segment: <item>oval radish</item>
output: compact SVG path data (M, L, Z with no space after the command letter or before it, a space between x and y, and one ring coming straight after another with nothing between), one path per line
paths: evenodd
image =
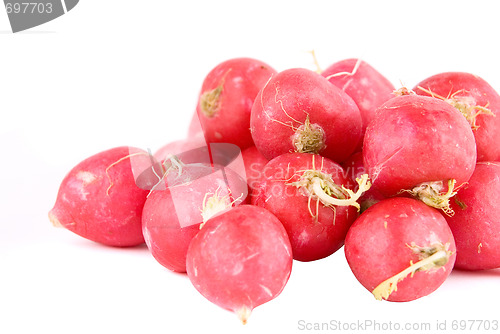
M252 310L256 307L273 299L280 294L287 282L292 268L292 256L291 247L286 232L278 219L267 210L255 206L244 205L231 209L210 219L193 239L189 247L187 255L187 275L197 290L205 297L213 303L221 307L236 313L242 322L246 322Z
M414 300L427 295L434 291L443 283L450 273L454 265L456 254L454 239L451 231L442 215L436 210L415 199L396 197L378 202L365 211L350 228L345 241L345 254L350 267L354 275L365 288L372 292L376 299L400 302Z
M63 227L87 239L100 243L112 246L134 246L144 242L141 226L141 217L144 203L149 190L140 188L137 184L133 169L132 159L139 156L149 160L149 154L141 149L127 147L118 147L95 154L76 165L66 176L60 186L55 205L48 215L54 225Z
M455 194L454 189L468 181L474 170L476 162L476 146L473 133L466 119L454 108L447 103L434 98L410 94L392 98L377 109L377 115L367 128L363 148L364 165L367 169L374 186L385 196L393 196L407 192L422 200L427 204L449 213L449 198Z
M352 99L345 93L330 83L318 73L305 69L296 68L283 71L272 77L269 81L260 91L253 106L251 116L251 130L255 145L258 149L267 159L271 159L279 155L295 151L301 153L317 153L337 162L341 162L350 156L356 147L361 137L362 132L361 116L358 108Z

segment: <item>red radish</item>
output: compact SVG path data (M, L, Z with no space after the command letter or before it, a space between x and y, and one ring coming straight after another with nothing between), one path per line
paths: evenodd
M78 164L69 172L61 183L54 208L49 213L49 218L55 226L62 226L83 237L96 242L112 246L134 246L144 242L141 226L141 216L144 203L149 190L140 188L136 183L136 176L142 175L137 168L142 163L130 162L135 158L143 158L148 162L150 158L148 153L140 149L128 147L119 147L101 152L86 159Z
M500 268L500 218L499 214L500 208L500 162L479 162L476 167L474 173L467 184L458 192L451 204L455 214L451 217L445 217L454 235L457 248L457 257L455 268L467 270L478 270Z
M201 224L217 213L233 206L241 203L245 200L247 193L247 186L245 180L241 178L232 170L218 166L198 165L186 165L178 170L170 170L168 177L163 180L168 183L163 190L153 190L145 203L142 217L143 231L146 243L155 259L165 267L173 271L180 272L186 272L186 254L191 239L199 232ZM175 183L180 179L180 184Z
M358 182L357 184L356 179L361 178L363 174L369 174L363 164L363 157L362 152L356 152L342 164L342 168L343 167L349 180L348 184L345 186L348 188L357 191L358 187ZM386 198L386 197L379 192L376 188L370 187L367 191L362 194L358 201L360 205L360 213L364 212L367 208L376 203Z
M461 112L469 122L472 128L476 140L477 148L478 161L500 161L500 114L500 95L484 80L478 76L469 73L459 72L445 72L430 77L417 84L414 90L417 94L435 97L449 103Z
M394 96L393 93L395 88L390 81L369 64L359 59L346 59L336 62L330 66L321 73L330 82L345 92L354 100L358 107L362 118L362 129L363 137L367 126L374 116L375 109ZM356 150L361 151L362 147L362 141L361 139Z
M247 181L249 188L249 195L250 197L254 196L255 189L259 180L262 177L264 168L268 161L257 149L254 145L242 151L242 155L244 163Z
M356 218L359 205L356 201L369 186L366 175L359 180L360 188L356 193L344 187L349 181L340 165L326 158L317 155L305 153L289 153L274 158L265 166L263 177L258 184L258 195L252 198L252 203L267 209L277 216L287 230L292 246L294 259L301 261L313 261L329 256L342 246L348 229Z
M317 153L337 162L343 161L353 153L362 135L362 122L358 107L348 95L317 73L306 69L295 68L283 71L271 78L258 94L252 109L251 120L251 130L255 145L258 149L267 159L271 159L279 155L295 151L301 153Z
M449 198L454 195L454 187L462 185L468 181L474 170L476 161L476 147L473 133L466 119L454 108L447 103L434 98L410 94L395 97L377 109L377 115L367 128L363 148L364 167L368 169L373 185L385 196L392 196L407 192L422 200L429 205L449 213Z
M251 312L254 308L275 298L281 293L289 278L292 267L292 256L291 247L286 232L278 219L267 210L255 206L244 205L231 209L210 219L193 239L189 247L187 255L187 274L196 289L210 301L219 306L236 313L242 322L246 323Z
M197 113L206 139L208 143L218 142L235 144L242 149L253 145L252 137L250 133L250 114L255 97L259 91L276 71L264 62L249 58L236 58L224 61L211 70L204 80L197 105Z
M436 210L415 199L397 197L384 200L373 205L360 216L349 230L345 242L345 254L351 270L360 283L367 289L379 300L383 299L396 302L411 301L427 295L431 293L441 286L452 270L455 261L456 253L454 238L443 216Z

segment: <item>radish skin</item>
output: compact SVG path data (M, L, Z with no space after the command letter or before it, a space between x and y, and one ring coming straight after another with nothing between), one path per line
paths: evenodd
M451 217L445 216L455 237L457 248L457 258L455 266L457 269L470 270L482 270L500 268L500 218L499 214L500 208L500 162L479 162L476 166L474 173L469 181L457 194L451 204L455 214Z
M294 259L301 261L312 261L324 258L332 254L342 246L348 229L357 217L359 206L356 200L368 188L366 182L363 188L354 194L346 192L344 186L349 182L341 166L327 158L307 153L288 153L272 159L264 168L264 174L256 189L257 196L252 197L252 204L260 206L270 211L280 219L288 233L292 246Z
M317 73L306 69L296 68L283 71L272 77L260 91L253 104L250 123L252 135L257 149L269 160L283 154L291 152L319 154L336 162L341 162L347 158L353 153L361 138L362 132L362 124L360 112L352 98Z
M345 242L345 254L349 265L353 273L360 283L368 290L372 292L376 299L400 302L415 300L431 293L441 286L450 273L455 262L456 252L455 242L451 230L442 215L436 210L415 199L399 197L395 197L378 202L369 208L354 222L347 235Z
M160 190L154 190L148 197L144 206L142 218L142 227L146 243L153 257L162 265L171 271L180 272L186 272L186 255L189 244L194 236L200 231L201 225L211 217L222 211L246 202L247 190L246 182L231 170L221 166L199 165L185 165L179 175L174 171L170 178L165 178L165 187ZM178 184L171 177L187 181ZM200 175L189 180L189 175Z
M272 67L262 61L250 58L233 58L219 64L208 73L203 82L199 96L196 112L207 143L227 143L236 144L241 150L254 145L250 131L250 113L257 93L276 72ZM193 117L191 133L196 133L197 120Z
M394 97L393 93L395 89L392 83L374 68L363 60L359 59L346 59L337 62L331 65L321 73L331 83L341 89L351 97L359 108L362 120L362 131L363 135L357 147L356 151L361 151L362 147L364 134L368 125L374 117L375 111L378 107L391 98Z
M54 225L63 227L87 239L110 246L126 247L142 244L144 240L142 233L141 216L144 203L149 190L140 188L137 184L132 168L131 159L138 156L149 158L149 154L141 149L127 147L119 147L101 152L86 159L74 167L66 176L60 186L55 205L49 213L49 218Z
M459 72L443 72L435 75L423 80L415 86L413 90L418 94L425 96L430 96L445 101L457 109L467 120L472 128L477 145L477 161L500 161L500 114L500 96L493 87L480 77L471 73Z
M434 98L409 94L392 98L377 109L377 115L367 128L363 148L363 161L375 188L386 197L390 197L407 193L421 199L427 203L450 214L449 200L454 194L456 189L465 184L473 173L476 162L476 146L474 136L467 120L448 103Z
M291 246L286 232L279 220L267 210L255 206L243 205L220 214L209 220L197 235L193 239L189 247L187 255L187 274L194 286L203 296L216 305L236 313L241 322L245 324L253 309L277 297L283 290L290 276L292 267L292 255Z

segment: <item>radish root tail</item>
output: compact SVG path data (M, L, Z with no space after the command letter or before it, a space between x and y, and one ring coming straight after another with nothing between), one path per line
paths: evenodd
M442 210L446 215L450 216L450 217L454 215L454 211L450 206L449 199L456 195L455 187L456 181L455 179L449 179L448 182L448 189L444 194L442 191L444 187L442 181L429 182L425 182L418 185L411 190L404 190L401 192L407 192L413 196L417 198L429 206Z
M419 256L419 262L414 263L410 260L410 266L379 284L372 292L372 293L377 300L387 300L392 293L397 290L397 284L408 276L412 277L418 271L428 271L434 268L442 268L448 261L453 252L449 251L449 242L444 245L440 243L427 247L420 247L412 243L412 245L406 245L410 248Z
M106 191L106 195L109 196L109 192L112 187L113 187L114 183L111 178L109 174L109 170L116 165L124 161L125 160L130 158L134 156L143 155L149 156L150 154L143 152L139 152L131 154L130 154L121 158L110 165L106 168L105 172L110 184Z
M252 311L253 310L245 306L242 306L241 308L235 311L236 314L243 325L246 325L249 317L250 317Z
M330 75L326 77L327 80L331 79L330 78L342 76L354 76L357 72L362 62L363 61L359 58L358 58L351 72L338 72Z

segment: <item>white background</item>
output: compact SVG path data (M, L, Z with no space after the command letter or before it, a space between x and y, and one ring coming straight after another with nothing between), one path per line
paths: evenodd
M0 167L0 333L199 333L203 332L232 333L302 332L298 323L376 321L386 325L390 322L429 323L436 333L436 321L445 322L450 333L453 320L500 320L497 303L500 298L500 270L478 273L454 272L439 290L424 298L408 303L377 302L355 279L345 261L343 249L326 259L310 263L295 262L290 281L278 298L255 309L246 326L241 325L234 315L206 301L192 286L186 276L172 273L160 266L150 255L146 247L116 249L89 242L65 230L53 228L47 217L63 177L76 163L95 153L115 146L128 145L155 150L168 142L185 136L203 78L213 66L226 59L242 56L259 58L279 70L294 67L316 68L308 51L315 49L321 67L348 57L360 57L376 68L398 87L404 84L410 87L426 77L442 71L467 71L481 76L500 90L500 66L498 6L492 1L342 1L170 1L82 0L75 8L63 17L25 32L12 35L5 11L0 10L0 145L2 156Z

